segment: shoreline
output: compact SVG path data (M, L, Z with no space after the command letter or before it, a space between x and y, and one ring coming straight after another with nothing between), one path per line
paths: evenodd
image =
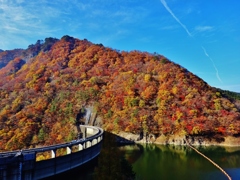
M141 140L138 140L139 137L140 136L132 133L122 132L118 132L120 133L114 133L117 137L117 142L121 144L129 144L133 143L142 144L149 144L149 143L161 145L176 145L185 146L187 145L185 136L181 136L173 135L168 136L162 135L156 138L154 137L148 138L147 139L145 135ZM191 145L196 146L213 146L232 147L240 147L240 137L227 136L220 140L222 141L218 143L216 139L207 138L200 136L189 136L188 141Z

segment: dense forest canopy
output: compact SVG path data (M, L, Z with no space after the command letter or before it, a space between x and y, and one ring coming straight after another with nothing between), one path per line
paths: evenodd
M68 36L63 36L60 40L53 38L47 38L43 41L38 40L36 44L31 45L25 50L19 49L0 52L0 150L11 150L59 143L71 140L76 137L76 117L83 108L90 106L101 121L100 125L106 130L112 132L117 132L121 131L137 133L143 132L153 134L157 136L174 134L191 135L207 134L225 136L240 136L240 117L239 94L225 91L211 87L201 79L179 65L156 53L133 51L129 52L113 50L100 44L93 44L85 39L81 40Z

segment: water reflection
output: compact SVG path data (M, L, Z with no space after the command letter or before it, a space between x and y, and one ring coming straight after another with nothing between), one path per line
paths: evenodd
M149 144L141 145L137 145L117 146L114 141L115 137L109 133L105 133L105 135L101 153L98 158L82 167L76 169L47 179L45 180L69 179L74 180L78 180L82 179L86 180L101 179L133 179L134 175L133 170L135 173L135 179L140 180L196 180L227 180L226 176L222 174L222 172L201 156L191 149L185 146L169 146ZM227 147L212 146L208 147L199 147L198 150L210 158L222 167L232 178L232 180L240 180L240 147ZM125 159L121 158L125 156Z
M133 172L131 163L125 159L125 151L121 151L119 147L116 142L116 136L110 133L106 132L104 134L103 142L100 154L96 159L77 168L55 176L44 179L47 180L69 179L74 180L131 180L135 179L135 173ZM137 160L140 156L142 151L138 149L139 154L140 155L134 159ZM135 158L135 155L131 156Z
M123 153L118 147L116 141L116 136L110 133L106 132L105 131L103 144L98 160L98 165L95 169L93 178L96 180L134 180L135 178L135 174L132 170L132 166L131 165L125 158Z
M223 180L228 179L219 170L204 158L199 155L191 149L185 146L168 146L148 144L140 147L139 145L129 146L122 147L121 150L125 152L125 156L129 162L133 164L133 169L136 173L136 179L147 180L163 179L170 180L180 179L183 180L193 179L197 180L208 179L216 179ZM236 148L211 146L212 147L199 147L198 149L218 164L231 176L233 180L240 180L240 147Z

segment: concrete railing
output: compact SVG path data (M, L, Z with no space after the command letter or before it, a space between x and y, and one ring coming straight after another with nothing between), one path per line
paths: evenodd
M81 130L83 133L83 138L71 141L67 143L54 145L45 147L29 149L25 149L20 151L15 151L0 153L0 180L14 180L16 179L21 180L28 180L39 179L55 175L69 170L82 165L87 162L99 155L101 148L101 144L103 137L103 131L101 128L90 126L81 126ZM37 156L44 153L50 154L50 158L45 160L37 161ZM57 152L58 150L65 151L64 155L58 155Z

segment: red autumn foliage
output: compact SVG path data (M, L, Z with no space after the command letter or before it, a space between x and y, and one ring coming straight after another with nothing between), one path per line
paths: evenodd
M69 141L75 137L75 119L81 108L85 106L93 106L102 120L102 127L108 131L124 131L138 133L142 131L154 134L158 136L162 134L166 135L183 132L187 135L210 134L230 135L235 136L240 134L240 112L237 99L228 98L226 92L209 86L208 84L184 68L161 55L138 51L122 52L107 48L100 44L94 44L86 40L79 40L65 35L60 41L53 38L46 38L45 42L38 41L35 45L30 45L28 49L22 51L18 54L5 56L13 51L0 52L0 63L4 62L0 71L0 150L7 150L32 147L39 145L44 145Z

